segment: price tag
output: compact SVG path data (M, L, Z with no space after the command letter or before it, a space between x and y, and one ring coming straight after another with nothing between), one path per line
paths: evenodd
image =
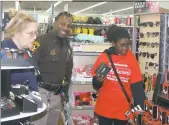
M77 45L77 51L83 51L82 46L81 45Z
M82 51L82 46L80 45L73 45L73 51Z
M85 81L81 81L81 84L86 84L86 82Z
M77 106L77 109L82 109L82 106Z

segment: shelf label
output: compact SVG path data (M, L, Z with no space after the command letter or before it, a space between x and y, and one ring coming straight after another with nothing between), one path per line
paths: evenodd
M82 106L77 106L77 109L82 109Z
M86 82L85 81L81 81L81 84L86 84Z
M82 51L83 50L81 45L73 45L73 51Z

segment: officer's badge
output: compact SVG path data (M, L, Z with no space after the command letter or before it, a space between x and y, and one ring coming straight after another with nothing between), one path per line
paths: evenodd
M33 45L33 47L31 51L32 51L33 54L40 46L40 43L37 41L35 41Z
M68 55L71 56L71 52L69 48L68 51Z
M55 50L51 50L50 55L54 56L55 54L56 56L56 51Z
M68 56L72 58L72 53L70 49L68 49Z

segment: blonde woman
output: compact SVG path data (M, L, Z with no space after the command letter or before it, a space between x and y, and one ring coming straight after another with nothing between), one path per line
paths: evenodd
M10 17L13 17L8 24L5 29L5 35L4 33L5 38L2 42L2 48L19 49L32 49L33 45L34 42L36 38L37 28L37 24L35 19L26 13L22 12L16 12ZM30 91L38 91L38 87L36 78L32 70L26 70L22 71L18 70L17 72L15 69L12 73L11 80L11 84L22 84L26 81L29 80L28 86Z

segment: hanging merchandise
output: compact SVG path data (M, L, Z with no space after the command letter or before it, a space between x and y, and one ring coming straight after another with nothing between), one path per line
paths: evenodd
M81 14L79 22L82 23L86 23L88 19L88 17L86 16L82 16Z
M84 115L80 114L78 115L74 115L72 116L73 124L74 125L99 125L98 122L98 120L92 115Z
M82 28L81 27L77 27L76 30L76 34L80 34L82 32Z
M120 19L119 25L120 24L124 24L125 26L126 22L126 18L122 17L118 19Z
M88 17L86 16L85 17L84 15L83 20L85 23L88 21Z
M74 23L78 22L77 19L77 15L73 15L73 21Z
M81 17L79 15L75 18L77 18L77 22L80 23Z
M159 27L160 26L160 22L159 21L153 22L149 21L151 22L141 22L139 26L142 27Z
M101 37L102 35L105 39L107 37L106 34L106 29L101 29Z
M81 19L82 18L78 15L73 15L73 23L79 23Z
M102 20L102 24L107 25L111 24L110 23L110 21L108 17L104 17Z
M101 19L98 17L94 19L94 24L102 24Z
M115 18L114 19L115 24L120 24L120 18L117 17Z
M101 30L99 29L100 30L96 30L94 31L94 35L99 36L101 36Z
M159 24L160 16L156 15L151 15L155 20L147 20L150 19L150 15L143 15L145 16L137 16L136 19L136 25L139 26L139 35L137 35L137 37L139 40L138 44L137 42L138 49L136 50L140 51L138 53L138 58L140 66L141 71L144 75L143 79L144 77L145 92L147 96L147 98L151 99L156 85L156 79L159 69L159 51L160 33L160 29Z
M94 35L94 30L95 32L94 28L88 28L89 35Z
M90 24L94 24L94 22L95 22L93 17L89 17L87 23Z
M109 24L115 24L115 17L110 17L109 20L110 20Z
M157 81L157 75L155 74L153 74L153 83L152 81L153 87L152 85L154 91L155 88L157 83L156 79Z
M81 106L85 105L92 106L92 100L93 100L90 92L74 92L75 102L74 106Z
M85 23L85 16L81 15L79 17L79 23Z
M88 19L88 17L87 16L79 15L73 15L73 23L87 23Z
M86 28L82 28L82 34L88 34L88 29Z
M167 71L165 71L164 78L164 83L162 85L162 89L161 93L162 95L161 96L166 99L169 99L169 88L168 79L167 79L169 75L169 72Z
M146 73L144 74L145 80L146 78L144 85L145 83L145 92L151 91L150 90L151 84L150 77L148 73Z
M85 34L78 34L77 36L76 34L75 40L78 41L87 41L85 40L90 41L96 43L104 43L104 37L102 36L97 36Z
M126 20L126 25L130 26L131 24L131 17L129 15Z
M149 15L139 16L136 17L137 21L136 22L138 26L140 26L139 41L138 46L139 54L138 59L140 64L140 68L141 68L143 75L146 71L153 79L153 75L158 73L159 65L159 51L160 33L160 15L156 14L152 15ZM150 20L148 20L150 17L151 16L152 19Z
M152 74L154 75L148 74L147 72L144 74L143 75L144 88L145 92L149 92L155 89L156 84L157 74Z

